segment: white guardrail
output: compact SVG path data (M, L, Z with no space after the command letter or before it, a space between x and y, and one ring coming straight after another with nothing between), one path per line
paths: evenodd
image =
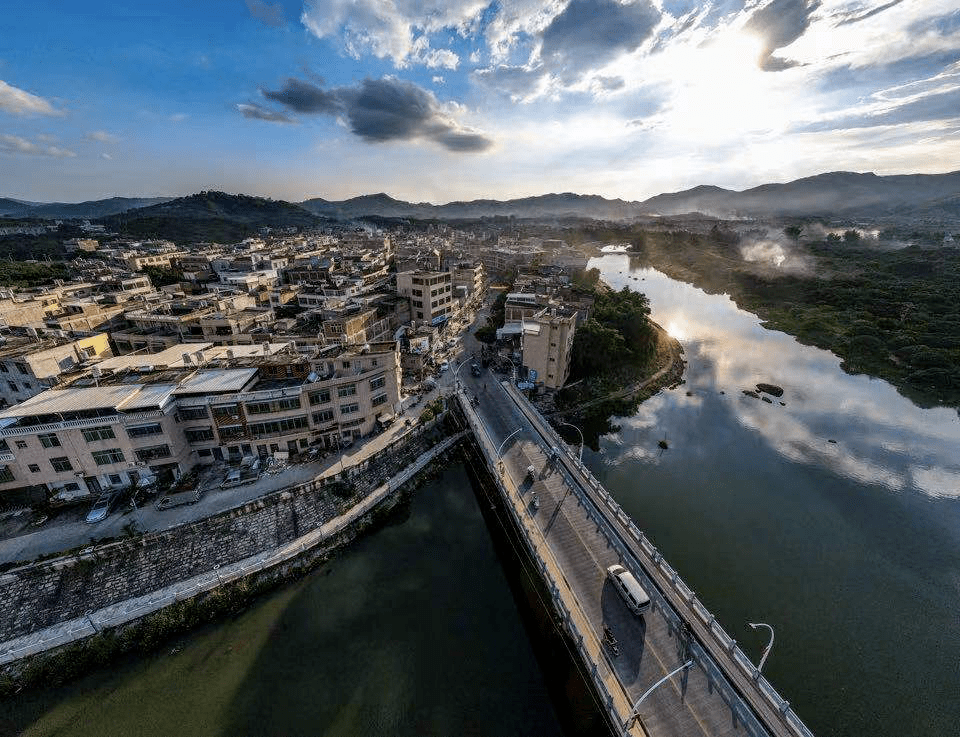
M626 530L644 556L645 565L657 569L679 596L686 610L686 617L681 616L668 601L659 594L658 587L644 571L644 564L637 560L632 548L624 544L621 535L610 528L608 520L601 514L596 521L607 539L627 563L634 562L633 573L652 585L655 596L654 604L672 627L679 628L686 619L696 619L705 626L714 640L743 674L749 678L768 705L774 709L790 732L798 737L815 737L809 729L746 655L724 629L657 549L548 422L523 398L518 395L515 399L518 405L525 401L525 414L536 419L536 430L553 445L565 451L566 461L576 468L595 494ZM752 734L763 735L768 733L753 711L730 684L726 675L709 652L698 647L691 649L691 656L703 669L713 687L718 688L720 693L739 721L745 725ZM593 504L593 500L581 498L578 485L564 470L569 485L585 508ZM517 393L511 386L507 393Z

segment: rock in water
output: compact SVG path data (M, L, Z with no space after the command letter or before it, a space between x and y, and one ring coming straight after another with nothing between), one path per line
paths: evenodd
M772 404L773 403L771 399L769 398L770 397L765 396L761 397L762 401Z
M757 383L757 388L758 392L769 394L776 397L781 397L784 393L783 388L769 383Z
M743 394L754 398L760 398L760 396L757 392L750 390L742 390Z

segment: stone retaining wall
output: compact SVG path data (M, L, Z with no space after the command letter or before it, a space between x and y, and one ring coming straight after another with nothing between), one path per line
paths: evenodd
M92 548L80 554L32 564L0 575L0 642L98 610L122 600L138 597L191 577L286 544L336 517L380 482L406 466L436 442L436 435L417 433L386 449L362 465L366 467L353 486L351 498L343 499L332 493L328 479L317 480L264 496L235 509L171 529Z

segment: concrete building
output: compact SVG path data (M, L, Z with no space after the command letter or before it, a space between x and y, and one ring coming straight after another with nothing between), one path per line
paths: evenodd
M575 310L561 306L550 306L539 311L529 318L523 318L522 355L523 365L530 371L536 371L534 383L542 383L544 387L552 389L562 388L568 378L571 353L577 322L577 314Z
M412 318L420 323L433 324L445 321L456 312L456 304L453 297L451 272L417 271L397 273L397 292L399 296L406 297L410 300Z
M35 338L31 337L5 338L0 344L0 407L15 404L30 398L49 388L58 384L60 375L87 361L112 356L107 334L102 333L74 340L66 338Z
M63 388L51 389L0 413L0 506L50 497L86 496L104 489L175 478L196 466L224 460L238 461L245 455L299 454L316 445L337 449L350 444L391 419L400 407L400 366L397 344L389 341L348 349L333 349L307 357L284 351L269 355L225 356L218 366L196 366L183 355L180 367L133 366L121 361L114 373L107 363Z

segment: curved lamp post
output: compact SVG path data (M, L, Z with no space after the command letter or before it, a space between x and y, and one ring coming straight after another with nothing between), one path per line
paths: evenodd
M580 446L578 456L578 460L582 462L582 456L584 445L584 437L581 429L577 426L567 422L561 422L560 425L563 426L567 426L577 430L580 438Z
M761 658L757 667L757 673L759 674L771 650L774 643L774 630L771 625L764 623L747 623L751 628L756 629L763 627L768 629L770 632L770 639L767 645L762 652Z
M651 686L642 694L633 707L624 725L624 729L630 729L634 720L638 717L638 711L643 701L656 689L675 675L692 666L694 661L691 659L666 675Z
M518 427L518 428L508 435L503 441L500 445L497 450L497 458L500 459L502 450L507 442L514 436L520 432L522 428Z

